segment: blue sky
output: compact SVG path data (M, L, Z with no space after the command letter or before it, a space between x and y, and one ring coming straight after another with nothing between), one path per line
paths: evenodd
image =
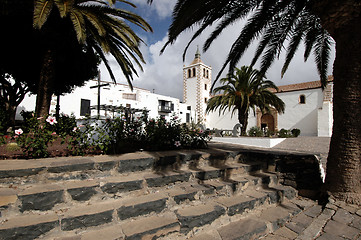
M194 30L187 31L180 35L176 42L172 45L168 46L163 54L159 55L161 49L167 41L167 31L171 21L172 10L177 0L154 0L152 5L148 5L146 0L131 0L138 7L132 11L144 18L153 27L154 33L146 33L138 29L134 29L147 45L141 45L141 50L147 63L143 67L144 71L139 73L139 77L134 77L133 86L144 88L157 93L178 98L182 100L183 90L183 84L182 71L183 65L188 65L193 60L198 44L201 49L204 42L211 32L214 26L209 27L200 37L193 42L188 51L184 63L182 59L182 55L185 47L193 34ZM281 69L284 62L284 55L281 54L279 60L276 60L266 75L268 79L274 82L278 85L283 85L302 82L315 81L319 79L315 65L312 56L305 64L303 60L303 48L300 48L284 77L281 79ZM232 43L243 25L243 21L240 21L225 29L213 44L207 52L203 53L201 57L203 62L212 67L212 79L214 80L225 60ZM239 63L239 67L243 65L249 65L255 51L256 45L254 43L244 55ZM110 59L110 63L114 70L118 83L126 83L124 78L115 61ZM110 81L110 77L102 64L101 69L101 78L106 81ZM328 74L332 74L332 68L334 57L334 51L333 51Z

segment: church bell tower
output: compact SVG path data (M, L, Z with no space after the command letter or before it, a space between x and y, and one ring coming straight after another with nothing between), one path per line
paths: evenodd
M207 119L206 110L207 102L210 98L211 78L211 72L212 68L204 64L201 59L201 55L197 46L197 49L194 60L192 62L189 66L183 66L183 102L191 106L192 110L195 113L191 120L195 123L199 123L209 127L209 119Z

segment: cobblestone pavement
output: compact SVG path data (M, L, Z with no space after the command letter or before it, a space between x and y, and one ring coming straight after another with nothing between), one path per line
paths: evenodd
M320 205L315 201L304 198L300 198L300 206L303 206L305 210L296 216L290 219L288 223L271 234L267 235L263 240L289 240L293 239L300 240L343 240L348 239L357 240L361 240L361 206L346 204L347 203L332 200L324 206ZM272 150L301 152L318 154L321 158L321 161L325 167L328 154L330 139L329 137L300 137L296 138L289 138L272 148ZM242 146L243 150L248 147Z
M343 240L348 239L357 240L361 240L361 206L352 205L341 202L330 201L325 207L318 205L314 202L309 200L300 200L301 205L306 205L304 211L294 217L284 226L263 238L263 240L289 240L293 239L300 240Z

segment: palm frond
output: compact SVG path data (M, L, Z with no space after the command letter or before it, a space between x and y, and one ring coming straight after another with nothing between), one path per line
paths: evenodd
M52 10L54 2L52 1L54 0L38 0L34 2L34 6L33 23L34 28L36 28L40 29L44 24L47 20Z

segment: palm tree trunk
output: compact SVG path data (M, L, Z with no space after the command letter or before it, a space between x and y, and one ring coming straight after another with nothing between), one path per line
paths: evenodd
M38 88L37 94L36 105L36 111L35 109L36 116L45 116L49 114L51 99L53 92L53 81L55 73L54 59L52 50L49 50L45 53L43 65L41 70Z
M327 164L327 169L325 186L327 191L336 199L356 204L361 204L361 125L360 123L361 111L361 27L360 29L361 15L334 31L333 36L336 42L336 57L334 65L334 117L333 134L331 139L330 148Z
M244 110L240 109L238 109L238 118L239 122L241 125L241 136L245 136L246 134L248 122L248 111L247 114L244 114Z

